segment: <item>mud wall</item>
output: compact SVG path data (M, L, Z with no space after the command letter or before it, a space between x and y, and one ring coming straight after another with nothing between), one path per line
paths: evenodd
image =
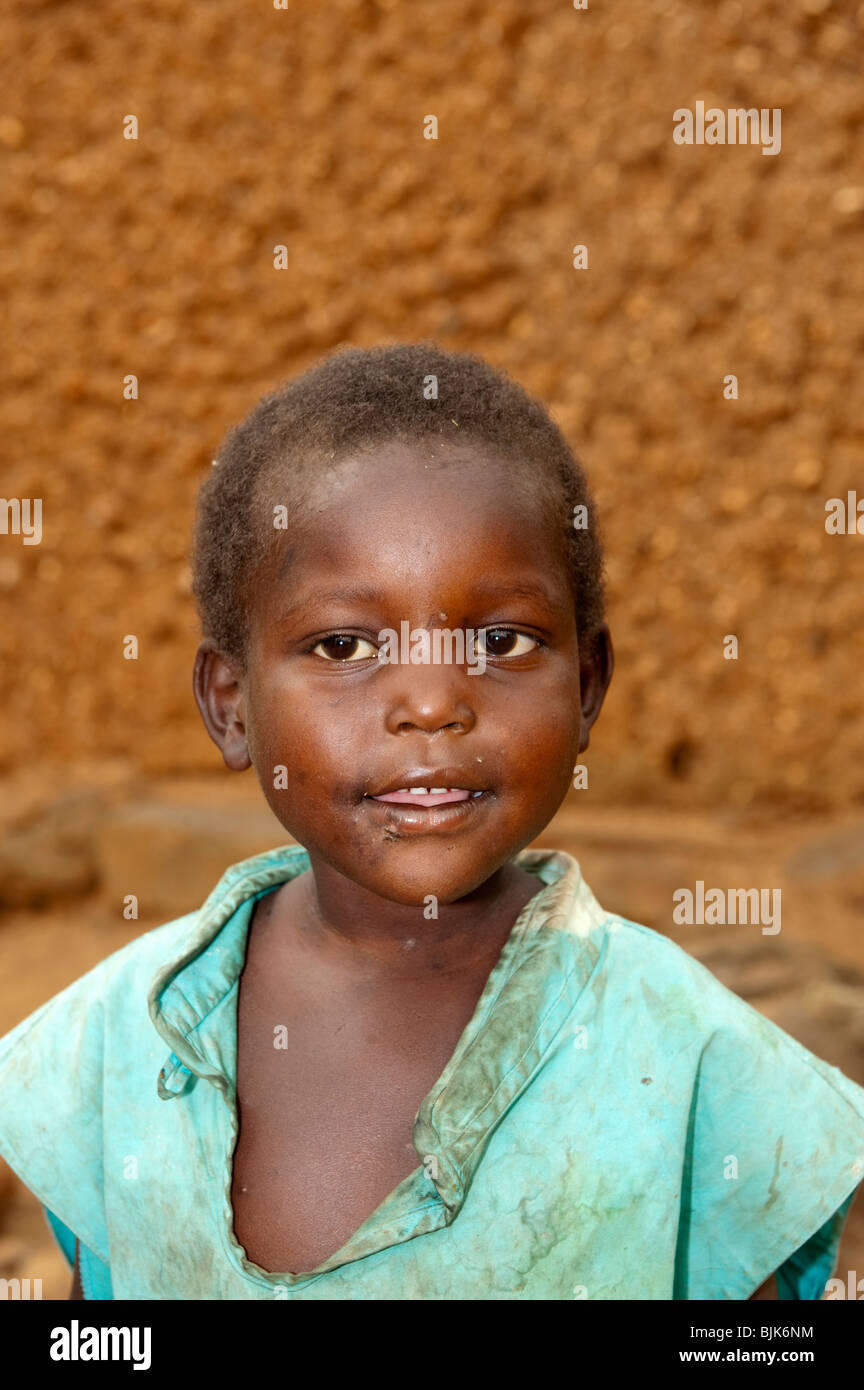
M154 0L145 7L17 0L0 17L7 67L0 107L3 298L8 307L6 385L0 404L4 496L43 498L42 543L0 534L0 656L4 677L0 773L86 771L108 760L134 774L196 773L222 767L199 725L188 677L197 635L186 564L194 495L224 431L266 390L340 343L369 344L425 336L485 354L546 399L593 476L608 545L611 612L619 668L592 745L596 797L731 807L844 808L864 800L862 709L864 537L825 533L825 500L864 487L861 465L862 221L864 217L860 6L826 0L621 3L576 10L559 0L403 4L354 0L280 10L266 0ZM672 111L697 104L782 110L782 147L675 144ZM139 637L139 660L123 660L125 635ZM739 638L738 661L723 659L727 634ZM288 247L288 269L274 270L274 245ZM438 117L438 140L422 138L426 115ZM139 378L138 400L123 399L127 375ZM574 245L587 246L588 268L573 268ZM723 399L727 375L738 377L738 399ZM138 139L123 138L126 116L138 118Z

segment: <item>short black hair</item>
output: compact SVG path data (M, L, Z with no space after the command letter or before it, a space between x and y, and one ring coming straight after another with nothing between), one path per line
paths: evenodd
M431 340L362 348L342 347L263 398L243 421L229 431L199 492L192 563L193 590L204 636L245 672L249 586L275 532L255 519L271 477L287 475L300 488L308 468L324 468L350 453L393 439L412 441L432 436L449 443L470 443L536 472L536 486L561 515L560 537L570 572L580 645L591 644L604 615L603 554L593 502L582 467L544 405L503 372L476 354L449 351ZM580 528L574 527L575 507L585 507Z

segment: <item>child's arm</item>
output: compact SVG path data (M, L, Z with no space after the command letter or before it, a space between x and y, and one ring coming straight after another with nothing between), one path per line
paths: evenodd
M75 1246L75 1256L72 1287L69 1296L69 1300L83 1300L84 1296L82 1287L80 1270L79 1255L79 1245L76 1237Z
M775 1274L772 1274L750 1297L749 1301L760 1300L778 1300L779 1297L777 1287Z

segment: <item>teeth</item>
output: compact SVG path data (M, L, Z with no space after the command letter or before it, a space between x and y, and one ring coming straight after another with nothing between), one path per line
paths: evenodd
M467 790L463 788L451 788L441 787L435 788L415 787L409 788L405 788L397 789L397 794L433 795L437 795ZM473 797L482 796L482 791L474 791L469 794Z

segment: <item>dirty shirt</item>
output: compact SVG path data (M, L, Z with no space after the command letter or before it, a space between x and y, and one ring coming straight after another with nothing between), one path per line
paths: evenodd
M249 1260L234 1234L230 1191L236 1136L237 998L254 902L310 867L305 849L290 845L232 865L200 909L140 936L61 992L0 1040L0 1152L40 1201L68 1259L79 1240L84 1296L96 1299L436 1299L745 1300L777 1269L780 1298L818 1299L831 1276L845 1213L864 1174L864 1090L760 1015L669 938L602 909L569 854L527 849L514 861L544 884L519 915L449 1062L418 1110L412 1131L418 1164L334 1255L308 1272L269 1272Z

